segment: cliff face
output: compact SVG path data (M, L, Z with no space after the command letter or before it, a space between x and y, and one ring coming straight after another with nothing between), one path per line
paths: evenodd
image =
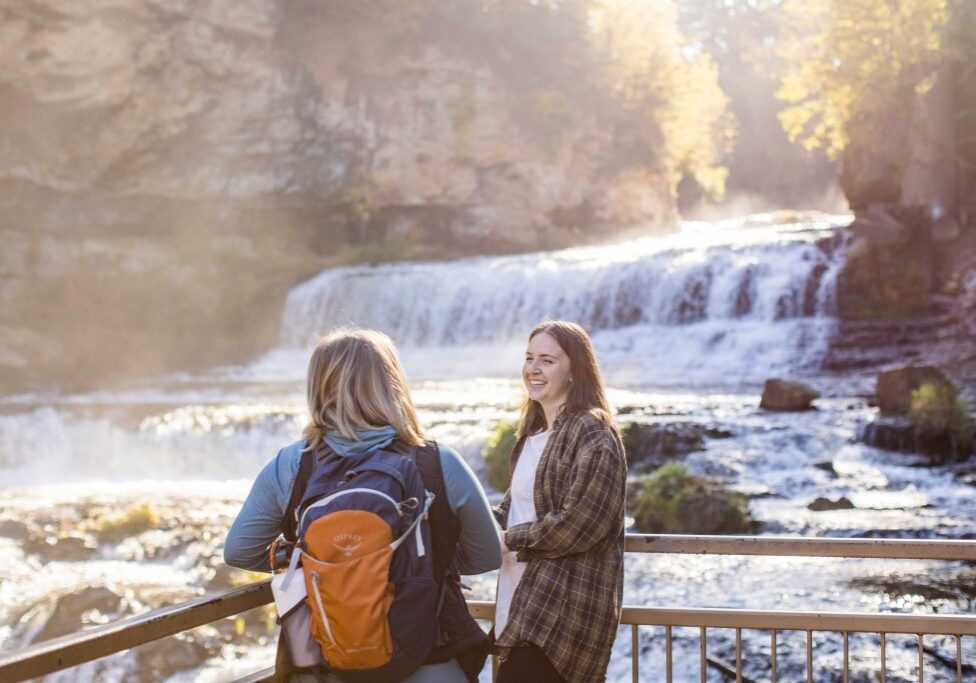
M190 200L242 201L282 197L340 205L358 201L361 210L376 212L404 207L433 206L452 208L451 235L460 240L485 234L519 247L531 246L536 233L574 225L565 216L576 210L587 214L575 227L598 230L638 222L662 225L673 217L667 185L640 168L623 166L616 160L628 141L616 139L594 111L564 110L566 102L535 92L542 131L537 135L517 116L525 94L508 86L505 74L449 48L464 35L392 50L384 42L384 26L371 26L352 17L296 11L270 0L189 2L110 0L84 4L48 0L6 3L0 29L0 109L6 122L0 136L0 178L26 181L55 193L102 193L105 200L142 195ZM61 225L64 217L44 215Z
M554 89L513 87L519 64L480 59L466 35L445 33L410 42L399 40L396 21L377 24L353 4L233 0L177 1L167 0L13 0L0 7L0 274L0 334L4 339L0 377L91 375L116 367L119 337L145 341L148 355L132 365L153 370L183 366L188 352L201 364L243 358L273 340L277 304L287 287L314 271L343 245L390 240L430 255L554 247L637 223L664 228L675 219L668 174L632 159L635 146L629 129L606 116L606 106L574 107ZM190 338L201 321L239 340L215 347Z

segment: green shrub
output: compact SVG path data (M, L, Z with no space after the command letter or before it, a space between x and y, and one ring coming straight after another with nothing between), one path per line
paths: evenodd
M506 491L510 484L510 456L516 442L515 424L507 421L501 421L496 426L482 450L482 455L486 462L488 482L492 487L499 491Z
M930 382L926 382L912 392L909 414L918 435L922 437L930 437L947 436L954 448L957 456L965 457L972 452L974 437L974 424L965 404L953 385Z
M752 525L744 495L729 491L719 484L708 479L689 474L685 466L671 462L660 467L648 478L638 496L634 514L636 528L643 533L718 534L750 532Z

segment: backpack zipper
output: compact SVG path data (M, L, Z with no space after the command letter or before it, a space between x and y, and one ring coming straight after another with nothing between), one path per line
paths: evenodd
M319 577L318 573L313 571L311 575L312 577L312 586L314 595L327 636L334 646L338 646L332 632L331 628L321 597L318 585Z
M362 488L355 488L340 491L332 494L312 504L303 512L299 521L298 528L301 529L306 515L313 509L324 505L341 496L353 493L364 493L379 496L383 498L393 505L397 510L399 516L403 515L399 505L393 498L386 494L374 489Z

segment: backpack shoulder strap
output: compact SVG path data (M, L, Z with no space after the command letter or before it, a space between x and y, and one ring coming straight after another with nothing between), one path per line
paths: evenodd
M435 581L441 583L452 568L459 529L459 523L450 507L448 500L440 456L440 451L436 442L428 441L423 446L416 448L414 459L426 489L434 493L435 497L431 514L431 530L434 541L433 572Z
M282 525L283 534L286 540L293 542L297 540L297 521L295 513L303 497L314 466L315 454L311 449L305 449L301 452L299 469L283 516Z

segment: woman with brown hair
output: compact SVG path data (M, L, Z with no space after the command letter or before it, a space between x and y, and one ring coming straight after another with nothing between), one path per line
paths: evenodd
M503 559L499 575L495 625L496 643L501 660L496 683L590 682L604 680L619 621L623 584L624 510L626 463L621 439L610 413L591 340L579 324L562 321L545 321L530 333L522 375L528 396L522 408L511 466L513 482L494 515L503 529Z

